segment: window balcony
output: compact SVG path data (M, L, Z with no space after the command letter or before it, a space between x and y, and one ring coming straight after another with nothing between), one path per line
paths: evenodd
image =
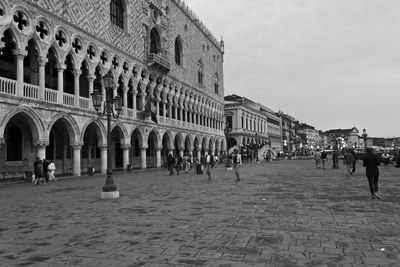
M161 71L169 72L170 68L170 64L169 61L158 54L154 53L149 53L147 61L149 66L154 66L159 68L163 70Z

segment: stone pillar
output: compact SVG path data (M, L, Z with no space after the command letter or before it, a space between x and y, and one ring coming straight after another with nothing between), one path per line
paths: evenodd
M188 150L189 155L193 157L193 152L194 148L193 147L189 147Z
M46 58L40 57L38 58L39 72L39 98L40 100L44 100L45 98L45 66L48 61L48 59Z
M104 107L104 103L106 99L106 89L104 84L104 80L102 78L100 83L101 83L102 100L102 104L101 107L105 108Z
M172 154L174 157L174 149L169 149L169 150L168 154Z
M166 104L167 102L164 98L162 101L163 116L165 119L166 115Z
M134 89L133 91L132 89L132 99L133 97L132 102L133 100L132 104L133 102L133 110L136 110L137 106L136 105L136 98L138 91Z
M121 145L121 147L123 150L123 169L126 170L127 170L127 166L130 162L129 157L129 153L131 146L130 144L124 144L126 145Z
M128 109L127 105L128 101L127 103L127 97L128 87L125 85L123 85L123 111L124 109L123 114L126 118L128 114L127 109Z
M175 105L173 109L175 120L177 120L177 106Z
M142 169L146 169L147 167L146 152L148 147L146 145L142 145L141 150L141 167Z
M93 102L91 98L91 94L93 91L94 90L93 83L96 78L96 75L92 74L88 74L87 77L89 85L88 84L89 90L89 109L92 110L93 110Z
M72 145L73 151L73 176L81 176L81 151L82 145L76 144L78 145Z
M46 148L48 144L48 142L46 141L38 141L33 143L36 148L36 157L38 157L42 160L46 158Z
M168 110L169 118L172 118L172 102L170 102L168 106Z
M79 78L82 72L81 70L76 69L75 68L73 72L74 80L74 95L75 103L74 103L76 107L79 107L79 99L80 93L79 82Z
M197 155L196 156L199 161L200 161L201 157L201 151L199 146L197 150Z
M27 51L23 51L19 49L15 49L12 51L16 58L17 66L17 82L16 87L17 85L16 91L16 95L19 96L23 96L24 76L24 64L23 64L25 56L27 55Z
M63 104L63 99L64 83L63 78L64 80L64 75L63 75L65 68L66 70L66 65L64 64L57 64L57 71L58 69L57 78L57 103L59 104Z
M156 167L159 168L162 166L161 157L161 152L162 148L158 147L156 150Z
M179 150L179 154L182 158L184 155L184 150L185 149L181 148Z
M101 151L101 156L100 154L101 160L101 172L102 174L106 174L107 168L107 145L99 145L99 147Z
M179 110L179 112L180 120L183 121L183 107L182 104Z
M160 110L159 106L160 100L157 96L155 103L156 101L156 116L158 117L160 114Z

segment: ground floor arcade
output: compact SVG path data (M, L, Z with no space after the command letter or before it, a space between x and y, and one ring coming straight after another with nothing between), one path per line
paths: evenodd
M106 173L107 164L107 139L106 120L86 114L76 114L58 110L50 110L42 108L36 108L25 105L21 105L17 107L0 107L9 111L0 117L0 166L3 171L24 170L28 171L33 169L33 161L37 157L54 161L56 165L56 175L71 175L78 176L88 171L88 167L94 167L96 172ZM214 136L203 133L159 125L146 121L128 121L123 119L113 121L111 128L111 146L112 168L117 169L127 169L129 165L133 168L156 168L161 167L165 164L167 155L171 153L182 156L186 154L191 155L196 159L209 152L215 155L219 155L226 149L225 136Z

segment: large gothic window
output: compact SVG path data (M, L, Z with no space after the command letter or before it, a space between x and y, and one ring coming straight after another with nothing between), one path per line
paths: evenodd
M122 0L111 0L110 5L110 18L112 23L116 25L122 29L124 28L124 9Z
M214 78L214 88L215 94L219 94L219 82L218 73L215 73Z
M178 36L175 40L175 60L176 64L181 65L182 65L182 45L180 40Z

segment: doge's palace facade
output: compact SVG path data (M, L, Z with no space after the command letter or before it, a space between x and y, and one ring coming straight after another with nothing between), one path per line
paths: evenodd
M107 145L111 147L113 168L125 170L129 164L134 168L149 168L162 166L168 153L181 154L191 154L196 158L207 152L219 154L226 149L223 131L224 126L223 41L217 41L192 11L180 0L78 0L70 1L48 0L0 0L0 168L4 175L32 169L32 163L36 157L54 160L56 164L56 174L78 176L88 171L89 166L102 173L106 173ZM111 131L112 142L107 144L106 118L97 116L90 95L95 90L100 90L105 101L105 91L103 78L106 74L113 77L113 96L120 96L123 100L123 108L118 119L113 119ZM153 116L148 116L151 109Z

